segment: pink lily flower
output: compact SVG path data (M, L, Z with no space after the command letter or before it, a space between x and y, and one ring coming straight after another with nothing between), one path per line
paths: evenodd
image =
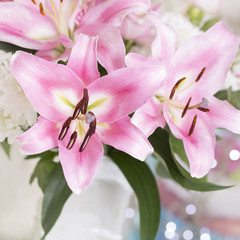
M83 33L90 36L99 36L98 47L98 61L110 72L116 69L124 67L125 48L119 30L114 26L119 26L122 20L128 13L137 11L141 12L148 8L150 4L149 0L123 0L120 2L117 0L109 0L104 2L80 0L35 0L21 1L17 0L13 2L0 2L0 41L5 41L23 47L33 49L40 50L37 55L48 60L58 60L60 59L67 60L70 52L70 50L80 33ZM108 58L103 57L108 52Z
M133 40L141 44L150 45L152 50L153 57L157 58L160 60L164 60L170 58L174 53L176 49L176 45L178 40L174 29L170 26L166 24L162 23L161 19L160 10L160 3L149 8L149 10L143 14L137 14L133 13L129 14L124 20L121 27L121 33L124 38Z
M88 37L80 33L79 38L72 50L67 66L50 62L27 53L19 51L13 56L11 66L14 76L22 87L26 95L40 114L37 124L22 135L19 139L22 149L27 154L36 154L58 146L60 159L67 182L73 192L79 193L90 183L103 156L103 147L101 142L111 145L141 160L145 159L153 150L147 139L138 128L132 124L128 115L150 99L154 93L162 84L165 77L165 70L156 66L150 67L150 72L148 67L126 68L117 70L106 76L100 78L97 68L97 45L98 37Z
M215 139L214 128L225 128L235 133L240 133L240 111L231 106L227 101L221 101L212 96L221 88L237 52L240 39L226 29L222 22L213 26L209 31L194 37L179 47L175 54L169 61L167 68L168 77L165 83L161 88L147 104L135 112L132 122L137 126L148 136L159 126L164 127L166 121L173 135L183 141L184 147L190 163L190 172L192 176L200 178L207 174L213 163L214 159ZM145 58L136 54L128 54L126 61L128 66L138 65L162 65L159 60L151 58Z

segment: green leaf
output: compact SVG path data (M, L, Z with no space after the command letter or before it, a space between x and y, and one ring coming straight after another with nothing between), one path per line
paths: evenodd
M51 159L47 158L42 158L37 164L34 170L34 171L31 176L30 180L30 184L32 183L35 178L37 178L38 182L38 184L44 193L45 191L45 189L51 175L51 173L56 165Z
M175 137L171 134L169 133L170 140L170 144L171 148L175 154L176 153L181 159L181 160L189 166L189 162L186 154L185 151L182 140Z
M27 160L36 158L47 159L45 158L49 159L52 159L56 156L58 155L58 151L55 151L53 148L52 150L46 151L42 153L33 155L29 155L24 158Z
M207 182L204 178L202 179L192 178L190 174L178 163L174 156L173 156L171 147L169 143L169 134L164 130L160 128L157 128L154 133L149 137L149 141L150 141L155 151L154 155L158 158L160 156L164 160L169 172L171 175L172 179L182 186L183 187L190 190L201 191L211 191L225 189L230 187L232 186L221 186L211 183Z
M9 159L10 155L11 145L9 144L8 143L6 139L5 141L1 142L1 145L4 151L8 157Z
M156 182L154 177L151 171L145 162L142 162L120 151L115 150L108 154L117 165L123 173L131 186L135 192L138 199L140 215L140 240L150 240L155 239L156 234L158 229L160 218L160 201L159 194Z
M158 160L156 164L156 167L155 167L157 175L163 177L163 178L167 178L171 179L171 176L165 163L163 159L159 156L158 157L157 161Z
M221 100L227 100L230 104L234 106L235 108L240 109L240 90L236 91L232 91L232 89L230 88L226 90L222 90L216 93L215 96L217 98Z
M221 20L221 18L220 17L216 17L214 18L209 20L205 22L201 29L202 31L206 31L210 28L215 24Z
M102 77L108 74L106 69L98 62L98 70L100 74L101 78Z
M62 169L61 164L57 164L54 168L51 174L49 181L46 186L43 200L42 213L42 226L44 230L44 235L42 239L47 235L52 228L60 214L65 203L68 198L71 194L72 193L67 184L64 177Z

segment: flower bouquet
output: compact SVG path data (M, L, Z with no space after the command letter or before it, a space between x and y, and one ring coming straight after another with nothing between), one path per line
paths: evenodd
M130 194L129 185L137 197L140 219L140 240L154 240L159 226L161 208L159 190L156 179L169 178L185 189L197 191L213 191L225 189L232 186L208 181L206 176L210 170L216 166L215 153L216 141L225 138L214 129L223 128L240 135L239 64L238 56L240 37L228 29L222 21L218 10L224 1L186 1L176 13L177 5L169 11L168 6L172 1L154 3L148 0L17 0L13 1L0 1L0 101L0 141L5 152L9 154L11 144L17 141L25 158L38 160L29 182L36 180L43 193L41 208L42 239L47 239L65 204L71 196L82 202L82 210L77 213L82 214L88 201L81 200L97 177L102 159L107 157L107 163L100 167L102 175L114 172L116 178L121 178L127 188L127 199L115 189L112 194L119 194L117 199L109 195L121 209L121 202L128 202ZM79 239L93 239L89 236L72 234ZM101 187L94 190L101 196ZM106 207L103 199L99 208Z

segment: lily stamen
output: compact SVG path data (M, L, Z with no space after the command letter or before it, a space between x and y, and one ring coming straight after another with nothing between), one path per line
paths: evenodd
M74 131L70 138L70 139L67 145L67 149L69 149L70 150L74 145L76 141L77 137L77 133L78 132Z
M32 3L36 4L35 0L32 0Z
M182 113L181 117L182 119L185 115L189 107L191 101L191 97L190 97L185 107L184 108L184 109Z
M174 95L176 90L181 83L187 78L185 77L182 78L176 82L176 83L171 91L170 96L169 95L170 101L172 99Z
M72 119L72 117L69 117L64 123L58 138L59 140L63 140L67 133L69 129L69 127L71 123Z
M204 112L209 112L210 110L211 109L200 107L197 108L197 109Z
M40 13L43 15L45 15L42 3L40 3L39 6Z
M199 74L195 81L196 82L198 82L201 78L206 69L206 67L204 67Z
M194 130L196 123L197 119L197 115L195 115L193 120L189 131L188 136L191 136Z
M79 118L77 117L81 114L84 114L85 115L87 110L89 99L88 93L87 89L84 89L83 97L80 101L76 106L72 117L73 119L73 120L77 118Z

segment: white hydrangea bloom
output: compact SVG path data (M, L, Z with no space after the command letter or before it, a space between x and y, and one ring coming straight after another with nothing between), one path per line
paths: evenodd
M20 86L15 79L12 73L11 74L10 63L12 53L7 53L4 51L0 50L0 142L4 141L7 138L10 145L15 139L18 136L23 132L22 129L26 129L31 126L36 122L37 114L33 107L26 97Z
M161 18L161 19L164 23L169 24L175 31L178 37L178 47L182 44L187 40L193 36L201 33L200 29L192 24L187 18L182 15L173 13L171 12L165 12Z

